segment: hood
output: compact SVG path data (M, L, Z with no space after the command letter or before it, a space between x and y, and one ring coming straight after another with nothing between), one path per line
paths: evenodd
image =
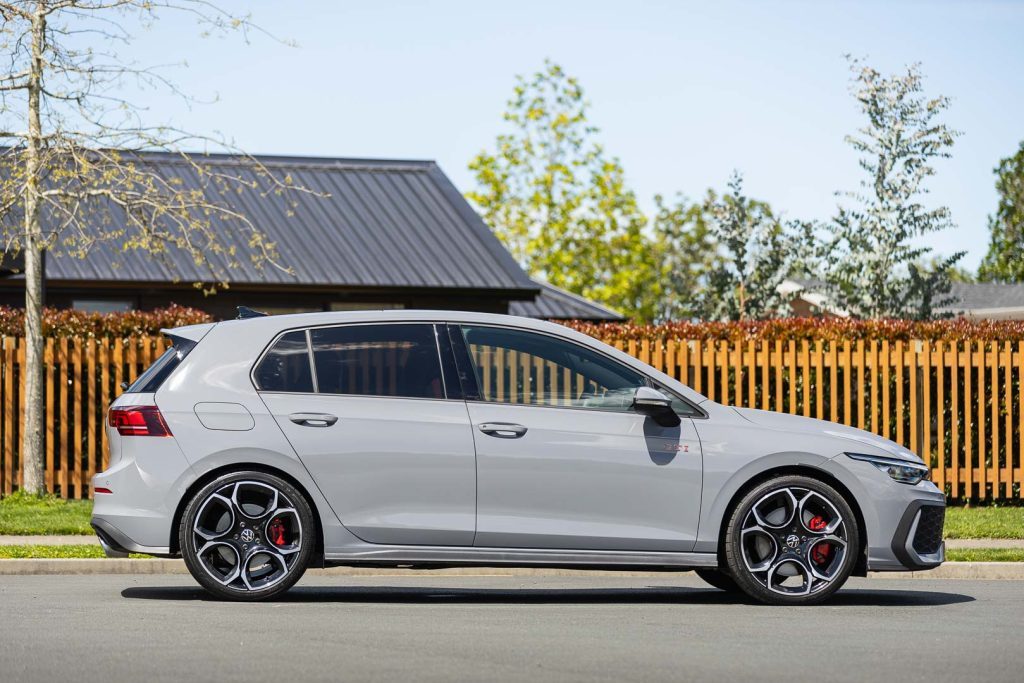
M922 464L922 459L910 450L892 441L863 430L822 420L800 416L747 408L732 408L745 420L762 427L796 433L816 433L845 440L851 443L846 450L853 452L862 452L873 453L866 446L882 451L878 454Z

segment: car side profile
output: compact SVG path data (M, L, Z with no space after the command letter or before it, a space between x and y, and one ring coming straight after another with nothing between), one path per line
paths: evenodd
M771 604L809 604L830 597L852 574L934 568L943 562L944 497L918 456L891 441L848 427L807 418L721 405L623 352L558 324L502 315L408 310L259 316L163 331L174 345L110 405L108 420L110 467L95 476L93 526L109 556L133 552L182 557L195 580L217 597L240 600L270 599L291 587L308 567L333 565L402 567L505 566L695 571L711 585Z

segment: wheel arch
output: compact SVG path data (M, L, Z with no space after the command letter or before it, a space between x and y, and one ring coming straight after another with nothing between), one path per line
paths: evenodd
M867 529L864 516L856 497L845 484L829 472L816 467L804 464L793 464L773 467L762 471L749 478L735 491L727 504L719 525L717 543L717 554L720 564L725 556L725 537L728 525L728 521L743 497L757 486L772 479L788 475L800 475L816 479L834 488L850 506L854 513L859 532L858 536L857 561L853 571L854 576L865 576L867 571Z
M178 532L185 509L195 494L210 482L223 475L243 471L254 471L279 477L295 487L304 498L312 511L316 530L315 537L316 543L310 566L322 566L324 555L324 533L321 513L314 498L300 481L286 471L267 464L252 462L239 462L219 466L204 473L188 486L178 502L172 521L169 546L170 552L175 555L180 552Z

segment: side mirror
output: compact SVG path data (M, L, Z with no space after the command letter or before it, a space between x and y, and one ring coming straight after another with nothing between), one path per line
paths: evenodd
M639 413L651 416L659 426L670 427L678 426L681 421L679 417L672 408L672 400L660 392L650 387L638 387L634 395L632 407Z

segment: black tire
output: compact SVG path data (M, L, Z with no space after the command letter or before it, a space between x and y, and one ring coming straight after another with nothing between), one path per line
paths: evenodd
M694 571L700 578L708 584L717 589L731 593L741 593L742 591L735 581L724 571L717 569L698 569Z
M725 535L725 564L730 577L744 593L763 603L777 605L808 605L822 602L840 589L855 568L860 539L860 530L850 505L833 487L810 476L787 475L767 480L744 495L728 520Z
M285 592L301 578L314 551L316 531L313 513L304 495L288 482L274 475L255 471L238 471L218 477L194 494L184 511L179 528L179 546L187 568L199 584L217 598L240 601L257 601L272 598Z

